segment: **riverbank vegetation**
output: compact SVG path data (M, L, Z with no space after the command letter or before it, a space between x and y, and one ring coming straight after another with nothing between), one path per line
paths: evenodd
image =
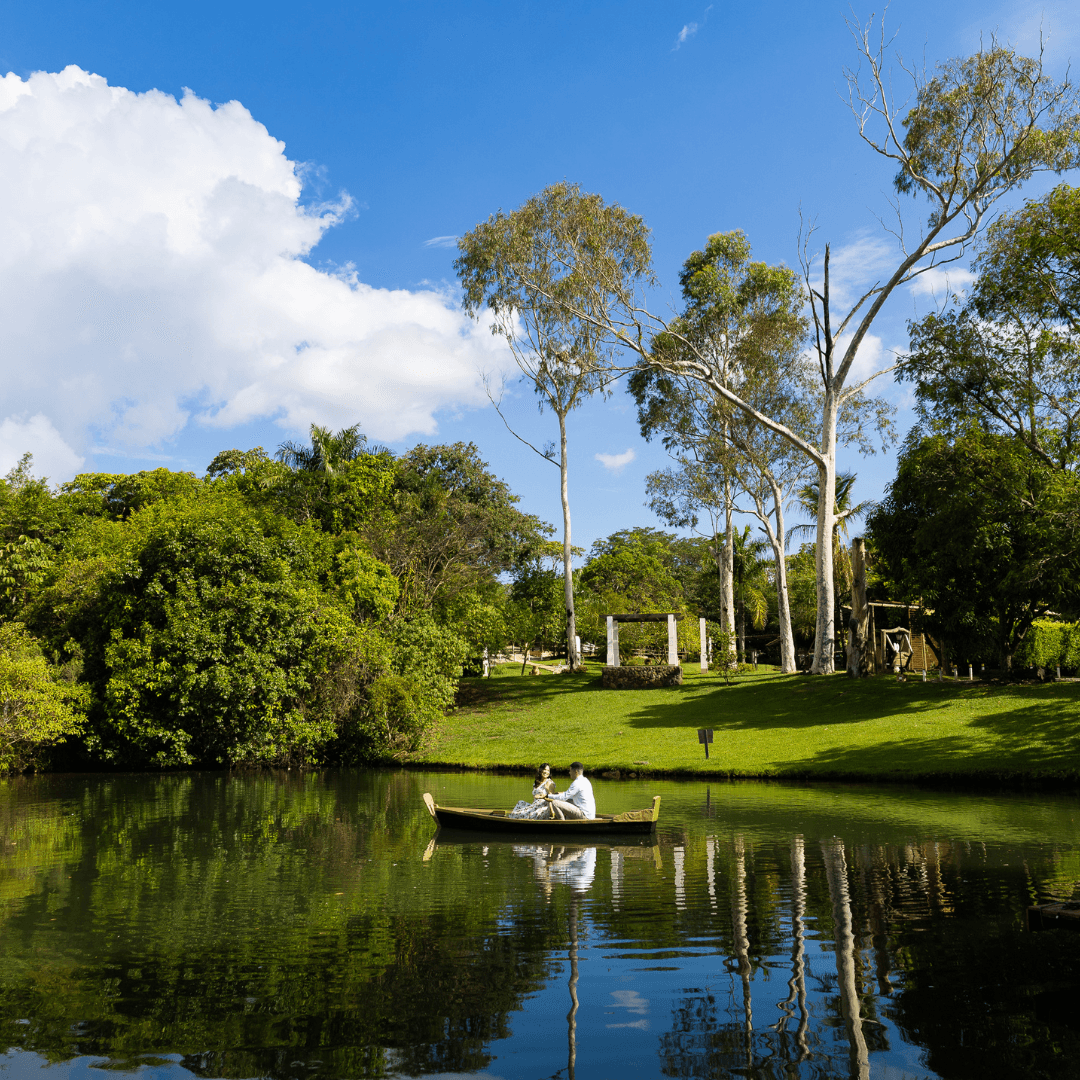
M400 457L367 448L355 429L333 434L314 427L311 447L285 446L276 461L260 450L218 454L203 478L161 469L133 475L83 474L56 490L33 476L27 459L0 484L0 579L2 596L0 768L30 765L28 738L41 750L60 741L56 766L124 768L348 763L415 746L451 704L466 657L483 649L506 592L497 578L545 540L542 524L515 509L516 498L486 468L473 446L421 447Z

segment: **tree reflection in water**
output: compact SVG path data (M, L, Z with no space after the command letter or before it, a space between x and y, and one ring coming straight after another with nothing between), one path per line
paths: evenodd
M200 1076L341 1078L488 1072L504 1077L564 1076L813 1078L889 1076L1067 1080L1080 1059L1080 1026L1075 1011L1080 935L1025 932L1022 911L1034 900L1068 897L1080 875L1076 800L1047 798L1010 812L1009 799L915 794L894 800L895 823L865 792L743 785L720 790L689 784L664 789L665 819L655 844L535 846L432 834L421 791L457 785L442 801L463 805L512 805L516 780L358 772L296 775L43 778L0 784L0 1046L33 1052L48 1062L88 1056L116 1068L157 1069L144 1055L178 1055L182 1067ZM627 808L641 804L642 791L626 787Z

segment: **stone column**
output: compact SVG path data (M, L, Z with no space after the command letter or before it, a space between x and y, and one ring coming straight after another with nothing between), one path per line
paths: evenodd
M700 659L700 669L703 673L708 671L708 655L706 631L706 618L699 618Z
M668 665L673 666L678 665L676 622L674 614L668 614L667 618L668 640Z
M612 616L607 616L607 666L620 667L619 652L619 645L618 624Z

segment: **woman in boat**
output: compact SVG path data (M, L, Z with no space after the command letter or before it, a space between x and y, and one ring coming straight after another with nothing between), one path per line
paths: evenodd
M555 791L554 781L550 778L551 768L548 763L543 763L539 766L534 782L533 793L533 801L530 803L523 800L518 801L514 808L506 815L511 818L544 819L552 817L552 811L547 799L547 795Z

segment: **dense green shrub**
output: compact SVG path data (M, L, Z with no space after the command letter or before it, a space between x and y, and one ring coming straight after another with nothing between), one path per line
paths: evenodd
M81 731L82 717L79 708L86 696L81 687L61 679L46 660L33 636L20 623L0 623L0 772L20 771L39 763L44 750Z
M1033 623L1017 655L1021 666L1051 669L1058 666L1072 670L1080 668L1080 623L1070 623L1048 620L1038 620Z

